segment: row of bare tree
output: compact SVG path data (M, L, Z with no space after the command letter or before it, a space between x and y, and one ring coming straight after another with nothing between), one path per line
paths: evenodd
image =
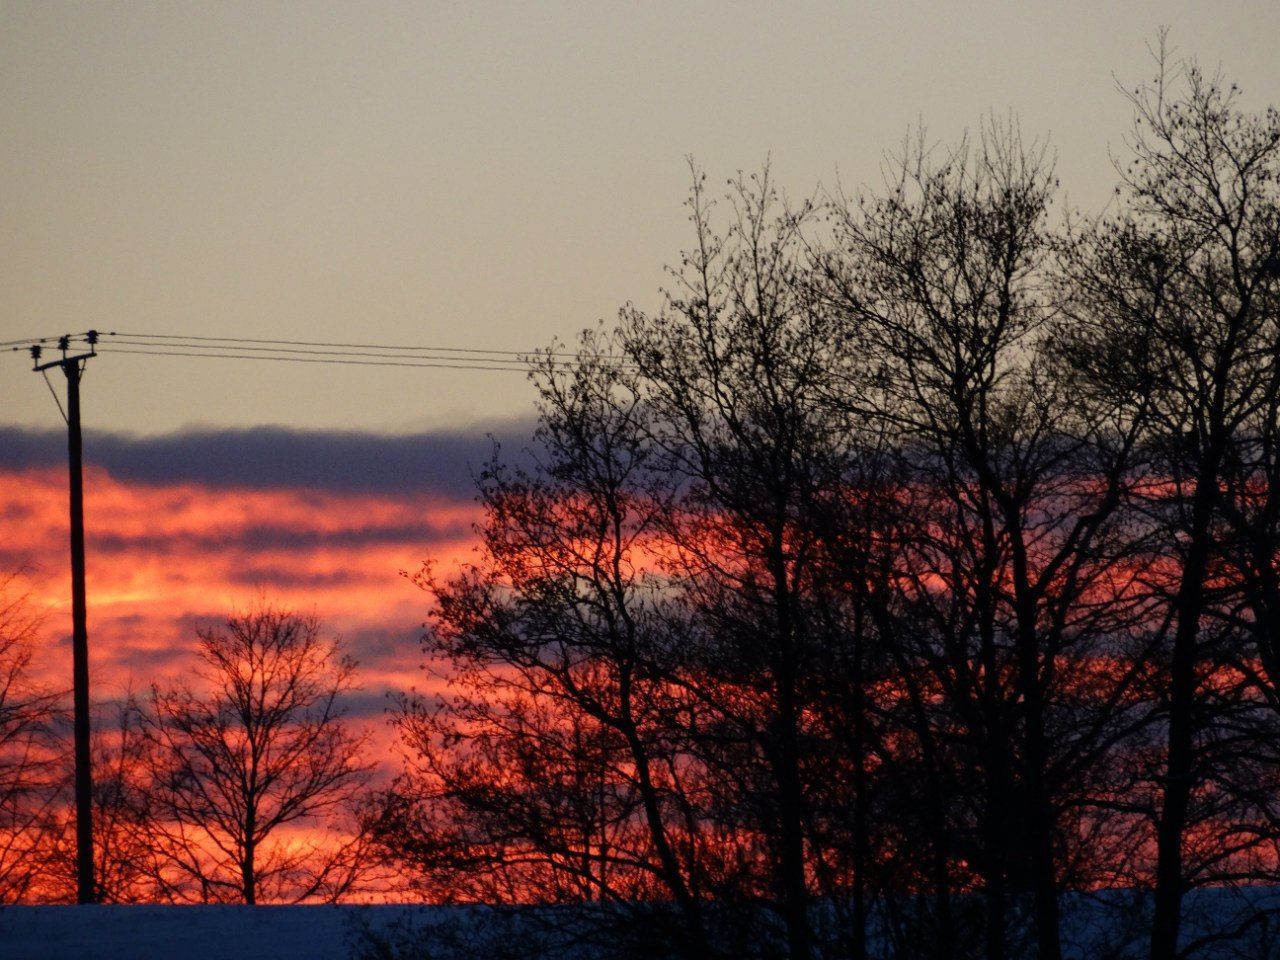
M787 205L763 175L732 181L722 222L697 175L689 205L694 237L660 313L625 309L616 328L585 333L573 364L542 356L536 464L517 470L496 459L481 477L482 556L462 572L420 574L435 603L424 648L447 693L401 698L395 712L408 766L371 825L384 853L434 898L594 904L620 930L688 957L1062 957L1076 935L1063 907L1084 892L1128 888L1143 895L1099 901L1124 906L1137 926L1108 928L1115 954L1171 960L1214 941L1275 925L1263 909L1185 920L1192 890L1280 883L1280 116L1242 112L1233 86L1161 60L1159 78L1130 95L1137 115L1114 204L1097 218L1053 213L1057 181L1044 150L997 122L949 152L909 143L882 191Z
M264 603L229 618L223 628L200 631L189 681L152 689L146 698L127 697L95 728L93 809L95 886L98 902L270 902L337 899L370 876L373 868L358 820L372 768L361 755L367 738L353 730L343 716L342 696L351 689L354 663L321 633L317 620ZM30 660L40 624L16 574L0 584L0 894L0 903L74 900L75 835L69 775L66 697L34 686Z

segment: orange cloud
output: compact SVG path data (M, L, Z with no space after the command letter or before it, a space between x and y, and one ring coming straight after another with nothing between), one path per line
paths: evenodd
M261 596L316 615L359 661L362 692L349 706L374 731L380 757L390 745L381 716L387 690L403 690L422 681L418 637L427 599L400 571L416 571L427 556L449 565L471 554L476 505L441 495L212 487L196 483L144 484L122 482L98 467L86 471L87 581L93 698L100 701L181 677L190 661L197 626L217 621ZM0 565L30 568L36 598L47 610L45 638L33 667L40 679L58 688L70 686L70 622L66 471L48 466L0 471Z

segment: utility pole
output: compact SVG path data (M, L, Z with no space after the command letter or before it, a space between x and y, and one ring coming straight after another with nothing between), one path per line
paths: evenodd
M43 373L53 367L61 367L67 382L67 406L64 414L68 427L73 638L73 717L76 838L77 903L83 904L96 903L96 895L93 856L91 751L90 745L89 688L83 501L82 445L79 386L85 363L96 354L97 332L91 330L84 336L89 345L89 353L69 355L71 335L60 337L58 348L62 355L58 360L40 363L42 349L38 344L30 348L35 371Z

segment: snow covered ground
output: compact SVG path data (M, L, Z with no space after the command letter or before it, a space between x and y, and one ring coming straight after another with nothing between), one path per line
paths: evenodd
M348 960L350 923L358 913L376 928L410 914L424 912L430 908L398 906L359 907L318 905L249 907L232 905L178 906L19 906L0 909L0 957L4 960L221 960Z
M534 908L534 913L479 906L435 907L406 905L202 906L143 905L139 906L13 906L0 908L0 960L296 960L354 960L358 945L367 958L371 941L359 931L375 934L373 939L413 949L374 951L375 956L425 956L451 958L485 956L579 960L599 955L575 935L576 947L537 948L538 914L565 929L564 921L580 908ZM1184 902L1184 946L1207 933L1237 929L1241 936L1228 942L1206 942L1196 954L1199 960L1280 960L1280 888L1246 888L1238 891L1204 890L1191 893ZM1149 900L1140 894L1110 891L1093 894L1067 894L1063 901L1064 954L1072 960L1137 960L1145 955Z

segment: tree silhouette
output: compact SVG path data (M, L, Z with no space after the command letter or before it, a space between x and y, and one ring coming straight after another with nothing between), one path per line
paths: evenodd
M534 466L521 472L494 462L481 477L480 559L452 577L429 569L419 580L434 597L424 649L449 694L402 700L396 716L410 766L377 825L383 850L439 897L597 902L611 909L570 915L648 920L671 954L782 957L1059 958L1067 952L1064 894L1107 886L1135 888L1133 925L1097 906L1125 956L1146 949L1154 960L1270 928L1248 887L1280 880L1280 361L1280 118L1240 112L1233 91L1186 64L1180 80L1161 63L1161 79L1131 97L1138 116L1116 206L1096 220L1051 218L1057 183L1044 147L1022 142L1016 123L990 123L949 151L909 141L882 190L788 206L761 175L730 180L722 226L697 172L689 204L694 233L659 312L624 309L615 329L585 333L575 362L535 365L541 412ZM1182 923L1184 894L1211 885L1238 893L1233 912Z
M179 900L255 902L338 897L350 889L360 876L362 839L324 833L326 828L351 815L370 773L359 757L366 738L353 733L344 721L340 697L353 689L354 661L342 655L337 643L323 638L316 619L265 603L230 617L222 629L200 630L194 683L153 689L143 720L149 768L149 819L157 861L153 879L165 895Z

